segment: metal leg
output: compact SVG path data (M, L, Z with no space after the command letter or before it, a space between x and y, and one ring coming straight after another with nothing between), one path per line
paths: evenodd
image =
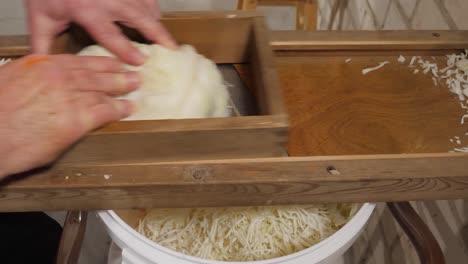
M86 229L87 219L88 212L84 211L69 211L67 214L64 225L59 248L57 255L57 264L76 264L78 261L83 240L84 234Z
M420 260L420 263L425 264L445 264L445 261L443 253L438 243L430 230L414 209L409 202L390 202L386 204L394 217L410 239L416 250Z

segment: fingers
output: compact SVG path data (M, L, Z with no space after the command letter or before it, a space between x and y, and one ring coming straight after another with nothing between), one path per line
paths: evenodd
M135 47L130 42L122 33L116 25L112 23L112 19L103 18L96 15L85 14L77 18L77 22L87 29L90 34L94 37L96 41L127 63L133 65L140 65L144 63L145 59L144 55Z
M159 20L160 18L159 1L157 0L144 0L144 3L145 1L149 13L152 18L156 20Z
M165 27L157 20L152 16L141 16L139 11L131 9L123 11L122 12L120 8L115 15L142 33L145 37L153 42L158 43L166 47L172 49L176 49L177 45L175 41Z
M52 17L48 14L44 12L44 3L41 1L31 0L26 2L27 7L28 23L28 27L31 34L30 40L32 48L32 53L43 54L48 54L50 51L52 42L56 35L65 29L69 21L65 19L56 19Z
M47 54L50 52L52 40L54 39L56 33L52 21L49 21L49 18L40 16L30 16L29 21L29 27L31 34L30 39L33 53L40 54Z
M166 47L170 49L176 49L177 45L175 41L167 30L159 21L153 20L146 21L143 19L137 22L139 23L135 27L147 38L152 41Z
M126 100L119 100L110 98L106 96L93 93L90 93L89 96L101 96L101 98L96 99L97 104L87 107L82 108L83 111L80 113L81 129L83 129L83 134L96 129L110 122L117 121L123 118L127 117L132 114L133 110L133 104Z
M84 70L76 70L71 72L72 80L70 80L74 85L77 90L84 91L88 91L99 92L114 96L128 93L136 89L141 86L141 80L140 75L136 72L108 73L101 73Z
M64 54L65 55L56 55L52 56L54 62L58 63L62 66L72 70L83 69L98 72L121 72L123 69L123 65L118 59L109 57L97 56L80 56Z

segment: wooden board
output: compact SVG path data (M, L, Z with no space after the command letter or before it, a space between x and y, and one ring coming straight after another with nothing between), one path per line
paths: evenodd
M24 35L19 35L17 36L0 36L0 54L2 58L9 57L14 57L21 56L30 52L29 41L29 37Z
M293 204L307 204L319 202L329 202L344 201L348 202L379 201L468 198L468 178L466 170L467 154L417 154L419 155L341 156L290 158L243 159L184 162L154 163L78 166L57 166L48 170L34 172L34 175L18 175L22 179L14 183L5 183L1 189L0 210L5 211L34 210L114 209L170 207L233 206Z
M376 50L380 51L387 50L399 51L404 50L429 50L433 51L438 50L461 49L468 48L468 31L358 31L325 31L311 32L289 31L277 31L271 33L271 44L274 50L284 50L297 51L312 50L316 51L321 50L333 51L340 50L356 50L365 51Z
M251 112L252 116L245 116L221 118L139 121L117 122L92 133L70 148L58 162L68 164L143 161L194 160L221 158L263 157L280 156L285 150L287 138L287 119L277 79L276 70L273 64L273 56L269 43L269 37L260 12L252 11L232 12L176 12L164 14L161 21L171 32L178 43L192 45L198 52L217 63L245 63L252 64L256 81L252 87L256 113ZM57 39L53 47L53 53L75 53L85 47L95 43L91 36L78 26L74 25ZM26 38L16 36L10 37L0 37L0 56L18 56L25 55L29 49L24 47ZM124 34L134 41L145 42L144 38L134 30L122 27Z
M466 111L462 109L456 96L444 85L435 86L431 77L422 73L415 75L412 68L397 62L398 53L392 56L360 56L308 57L282 58L277 60L280 81L290 117L290 131L288 153L293 156L379 154L446 152L459 145L448 140L455 136L463 137L468 127L460 124L461 118ZM390 61L381 69L363 76L362 69L375 66L384 61ZM446 58L436 56L442 66L446 63ZM351 57L351 62L344 62Z
M467 32L447 32L455 42L440 43L429 49L409 40L401 42L406 33L385 36L380 48L376 41L366 49L358 49L354 42L358 38L346 39L343 34L343 43L331 42L331 50L343 52L324 58L325 44L318 48L310 48L314 43L298 44L291 38L291 45L297 46L299 53L286 47L286 37L273 38L272 43L282 42L281 47L272 45L278 56L276 62L282 88L286 98L291 123L289 155L318 155L353 154L342 157L336 156L215 160L156 163L148 162L85 164L62 164L28 175L20 175L1 185L0 210L6 211L154 207L209 206L310 203L319 201L340 202L393 201L402 200L466 198L468 193L468 156L461 154L433 154L403 155L408 152L445 152L452 148L447 139L466 131L466 127L459 127L460 110L457 100L443 88L432 87L431 77L417 76L408 71L407 67L397 64L396 59L400 52L393 49L399 47L406 51L426 50L427 54L439 56L441 52L462 48L464 41L459 41ZM361 69L375 65L382 60L392 60L392 64L363 77ZM362 40L377 40L379 34L363 33ZM341 174L335 175L327 171L331 165ZM389 156L372 155L376 153L396 153ZM394 43L392 49L385 47L386 43ZM314 34L306 33L313 39L319 39ZM343 62L350 56L353 60L349 63ZM356 154L372 154L369 156L353 156ZM377 56L384 49L386 56Z
M287 134L283 117L267 116L250 116L248 117L214 118L206 119L186 119L181 122L177 120L168 120L121 122L115 122L89 135L64 154L58 162L62 164L80 164L85 163L90 164L140 162L216 159L216 158L263 157L280 156L285 152Z

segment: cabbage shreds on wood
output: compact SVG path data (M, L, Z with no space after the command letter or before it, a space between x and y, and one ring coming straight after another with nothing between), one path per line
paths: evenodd
M8 59L0 58L0 66L1 66L11 61L12 60Z
M207 259L223 261L250 261L270 259L291 254L309 247L330 236L350 220L360 206L356 204L322 204L324 205L292 206L210 208L156 209L148 210L146 216L140 220L138 232L160 245L185 254Z
M449 91L457 95L461 107L465 113L460 117L460 124L465 126L468 121L468 49L463 53L446 55L447 60L445 65L443 65L441 69L434 57L425 59L419 56L413 56L409 65L407 66L414 68L419 66L424 74L431 74L435 86L444 84L448 87ZM460 147L462 140L459 136L455 136L455 140L450 137L449 141L458 145L449 152L468 152L468 146ZM468 132L464 134L467 136Z

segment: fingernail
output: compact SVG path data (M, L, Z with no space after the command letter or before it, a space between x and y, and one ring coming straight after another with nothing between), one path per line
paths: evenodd
M141 86L142 80L141 76L138 72L134 72L135 71L131 72L126 72L127 83L130 88L135 89Z
M140 51L134 51L136 52L132 53L132 59L136 64L140 65L144 63L146 58L145 57Z
M126 100L116 100L115 103L116 107L120 114L121 118L124 118L130 116L134 111L134 107L135 109L133 102Z
M169 48L169 49L176 50L178 46L176 42L173 39L169 38L165 40L165 46Z

